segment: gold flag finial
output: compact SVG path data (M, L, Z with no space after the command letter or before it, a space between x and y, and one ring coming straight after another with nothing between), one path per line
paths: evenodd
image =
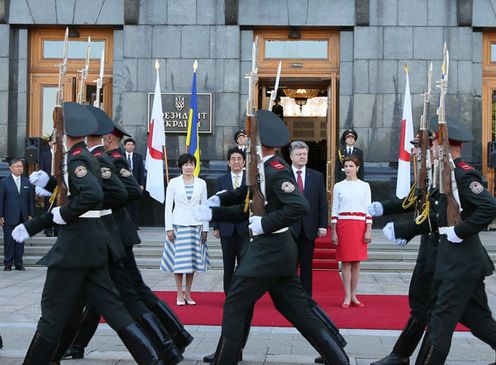
M193 71L196 72L198 65L198 61L195 59L193 66Z
M404 69L405 73L409 74L408 73L408 64L404 64Z
M158 59L156 59L155 64L155 68L158 73L160 67L160 63L159 63Z

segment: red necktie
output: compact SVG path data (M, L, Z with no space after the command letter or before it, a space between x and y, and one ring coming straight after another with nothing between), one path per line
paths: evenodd
M304 188L301 173L302 175L302 171L300 170L298 170L297 173L297 183L300 191L303 192L304 190Z

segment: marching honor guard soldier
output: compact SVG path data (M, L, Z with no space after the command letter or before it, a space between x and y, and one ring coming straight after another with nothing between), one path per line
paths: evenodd
M336 182L343 181L346 177L344 170L344 158L350 155L354 155L359 158L360 163L358 173L358 177L360 180L364 180L364 160L363 151L355 146L356 140L358 139L358 135L356 131L352 129L346 129L343 133L340 139L340 146L337 152L335 168L335 178Z
M101 218L101 210L103 195L99 166L96 160L86 148L84 137L92 134L98 127L98 123L92 114L81 105L74 103L64 103L63 110L65 123L67 171L66 179L69 195L65 204L56 207L51 211L17 226L12 233L15 240L21 242L50 225L56 224L60 226L57 240L51 249L38 263L48 266L41 302L41 316L34 336L23 363L25 365L47 365L51 359L75 304L87 299L93 304L119 336L137 363L151 365L163 365L151 343L142 331L129 315L120 301L119 296L109 276L107 265L110 238ZM33 184L53 191L57 180L43 172L35 172L30 179Z
M277 147L285 146L289 139L289 133L283 121L270 111L260 110L255 114L260 136L265 178L266 216L251 216L249 227L253 236L244 256L234 274L224 306L222 332L216 352L213 364L229 365L238 363L251 311L256 301L268 290L276 307L322 355L326 364L349 364L349 358L336 340L336 336L325 323L318 306L312 307L310 299L296 273L297 256L298 248L288 228L291 223L301 219L309 211L308 203L297 187L286 162L274 154ZM231 221L242 221L247 219L247 213L244 209L244 203L248 191L246 186L210 198L209 204L196 209L193 213L198 220Z
M442 194L432 191L430 205L433 209L431 216L437 238L438 250L435 266L434 278L436 282L435 299L428 322L427 329L415 365L440 365L444 364L449 352L452 336L457 323L461 323L470 329L473 335L496 349L496 323L489 307L484 285L484 278L493 274L494 266L480 240L478 233L485 228L496 216L496 201L483 186L481 174L461 159L462 144L473 140L472 132L457 120L447 117L448 134L450 147L455 166L454 172L461 208L461 222L453 226L447 226L446 197ZM408 240L417 234L424 233L426 225L417 226L388 223L385 229L386 237L392 240ZM437 130L437 116L431 119L431 127ZM434 146L441 141L433 141ZM437 151L434 147L433 154Z
M167 364L176 364L183 359L166 330L155 315L145 306L136 293L122 261L126 254L116 222L112 214L112 210L126 207L128 195L126 189L116 173L112 160L105 151L102 140L102 136L111 132L114 127L112 120L100 109L93 106L85 106L97 119L99 126L97 130L87 137L88 150L97 158L100 167L104 197L101 214L103 223L110 236L110 246L108 267L110 276L119 293L126 310L140 326L151 341L160 357ZM89 342L98 325L100 314L90 303L86 303L83 314L83 308L75 306L71 319L65 330L56 352L52 360L54 364L59 363L68 347L71 343L79 329L82 337L85 333ZM65 355L75 358L84 358L84 347L74 344Z

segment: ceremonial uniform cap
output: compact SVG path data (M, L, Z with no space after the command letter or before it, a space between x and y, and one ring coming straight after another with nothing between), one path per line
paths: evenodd
M94 116L97 120L98 124L98 126L97 130L92 133L92 135L99 136L105 135L111 133L114 128L114 126L113 122L106 113L99 108L89 105L85 106Z
M341 137L341 142L342 140L343 144L348 136L352 136L355 140L356 141L358 137L358 135L356 131L352 129L346 129L343 133Z
M258 110L256 113L256 117L259 133L261 144L268 147L281 147L287 145L289 141L289 131L284 123L277 115L270 111L266 110Z
M114 127L111 133L112 134L121 139L124 137L122 136L132 136L124 130L120 125L114 122L113 121L113 125Z
M445 118L448 129L448 137L450 141L459 142L469 142L474 139L471 130L470 130L458 120L448 116L445 117ZM430 121L430 125L432 129L437 132L438 130L438 115L432 117Z
M96 119L92 113L87 109L83 106L77 103L71 102L67 102L63 104L64 121L65 131L65 135L72 137L82 137L86 136L91 135L96 131L98 127L98 123Z
M236 131L234 135L234 140L237 144L237 140L240 135L245 135L245 137L247 133L246 132L244 129L239 129L241 130Z

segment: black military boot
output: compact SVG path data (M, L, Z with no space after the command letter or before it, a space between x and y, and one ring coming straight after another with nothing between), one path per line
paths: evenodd
M443 365L448 355L447 353L442 353L431 344L428 338L427 333L423 341L416 360L415 365Z
M214 358L212 362L213 365L234 365L238 364L238 363L243 346L243 344L235 341L233 341L222 335L221 335Z
M213 353L212 353L203 357L203 362L208 363L212 363L215 356L215 352ZM240 362L243 361L243 352L241 351L240 350L239 359Z
M3 348L3 341L1 335L0 336L0 349Z
M151 343L139 327L134 323L116 332L138 365L166 365L158 357L157 353Z
M84 308L82 316L77 333L71 344L65 352L62 359L71 358L76 359L80 359L84 358L84 350L88 345L91 339L96 331L97 330L100 318L100 314L92 307L88 306Z
M153 313L149 312L142 315L140 325L152 342L161 360L163 360L166 365L174 365L183 360L183 357L177 348L167 332L158 319Z
M334 365L350 365L349 359L343 348L339 345L334 336L325 328L319 328L314 331L310 336L304 336L320 354L322 359L316 358L315 361L322 361L321 363L329 364Z
M182 353L189 344L193 341L193 337L191 335L184 327L176 315L168 306L168 305L161 301L157 301L154 306L150 308L153 312L158 318L172 338L176 346Z
M49 364L57 345L57 343L51 341L43 337L39 331L36 331L34 336L29 347L23 363L23 365L44 365Z
M382 359L381 359L370 364L371 365L408 365L410 364L409 357L402 357L394 352L392 352L387 356Z

